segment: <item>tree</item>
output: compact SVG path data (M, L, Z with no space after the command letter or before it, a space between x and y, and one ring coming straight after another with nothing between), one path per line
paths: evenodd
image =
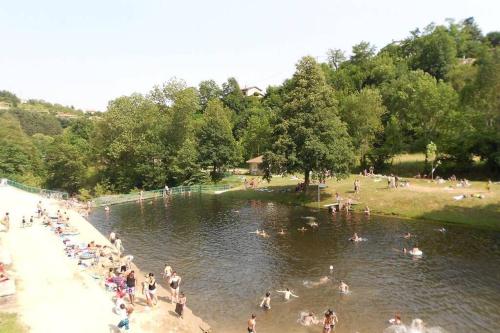
M204 122L197 136L198 144L199 161L202 166L207 168L211 168L210 174L213 181L217 181L222 178L224 170L233 163L237 162L239 153L239 149L233 136L229 117L230 111L225 108L219 100L210 100L204 114Z
M202 113L206 108L209 101L213 99L218 99L222 96L222 91L218 84L213 80L208 80L204 81L201 81L199 85L199 92L201 109Z
M11 107L15 107L21 102L19 98L14 94L8 91L4 90L0 90L0 102L5 102L9 104L10 104Z
M492 32L491 32L486 35L486 39L488 40L492 47L496 47L500 45L500 31L494 31Z
M353 156L351 141L345 124L340 120L332 90L327 84L322 71L320 67L312 57L304 57L299 62L290 84L290 89L286 95L283 108L279 113L273 129L273 147L264 156L265 178L270 179L272 172L294 172L298 171L304 173L306 188L309 183L311 170L319 174L324 174L329 171L339 176L347 173L352 162Z
M386 109L382 102L382 97L377 89L366 88L359 92L356 92L347 96L341 100L341 118L347 124L349 133L352 138L354 146L356 149L361 160L361 165L366 166L365 156L372 149L376 138L383 130L382 122L381 118L386 111Z
M254 157L271 148L272 136L272 126L271 128L272 116L270 110L259 108L250 109L250 115L245 124L241 138L241 142L244 150L244 157L247 159Z
M222 100L225 106L231 109L237 114L243 111L246 106L246 102L245 97L241 90L239 85L236 79L231 77L222 85Z
M50 147L47 154L46 159L47 173L46 184L49 188L53 188L65 190L71 193L76 193L81 188L85 181L85 175L87 168L84 162L84 158L81 152L74 146L67 142L61 138L57 138Z
M338 70L341 63L342 63L347 59L344 52L342 50L338 49L329 49L327 52L327 61L330 67L336 70Z

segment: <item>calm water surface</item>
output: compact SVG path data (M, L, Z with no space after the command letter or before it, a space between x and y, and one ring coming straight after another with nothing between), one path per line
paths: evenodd
M296 322L301 311L313 311L320 316L328 308L334 308L340 320L336 332L383 332L388 325L387 321L397 311L401 313L406 324L419 317L430 327L440 327L449 332L500 332L500 233L448 225L446 234L435 230L443 225L424 221L414 222L390 218L340 215L333 217L322 211L258 201L244 201L226 196L191 196L113 206L109 216L101 209L96 209L89 219L105 235L114 230L120 235L127 252L134 255L136 264L144 270L161 274L165 262L171 264L183 278L182 288L187 295L189 307L212 326L215 332L246 332L246 321L252 312L256 312L258 332L321 332L320 327L303 327ZM417 242L425 255L415 260L397 250L405 247L410 247ZM267 313L256 306L267 290L272 291L272 310ZM315 231L298 232L298 228L306 225L306 216L315 217L320 226ZM274 291L289 288L301 297L286 302ZM340 278L348 283L352 291L350 295L341 295L336 290ZM333 281L318 287L308 287L307 281L317 281L327 274ZM355 232L368 240L355 244L347 240ZM270 233L270 238L262 238L250 233L258 228ZM405 232L416 234L415 238L406 241L400 236ZM284 237L276 234L282 227L288 232ZM331 264L334 268L333 273L328 269Z

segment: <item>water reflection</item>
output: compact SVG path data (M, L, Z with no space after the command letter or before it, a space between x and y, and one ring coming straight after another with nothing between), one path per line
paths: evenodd
M113 206L108 218L100 209L92 213L91 220L104 234L112 229L119 233L128 252L134 254L137 264L145 270L159 274L166 261L183 276L183 285L190 301L189 306L219 332L234 332L244 330L247 317L253 312L257 313L257 326L259 332L319 332L319 326L305 327L296 323L300 313L314 311L320 319L327 308L334 308L340 321L335 332L382 332L388 327L387 320L397 312L402 313L404 318L422 318L431 327L440 326L451 332L500 331L500 266L500 234L449 225L445 233L436 231L442 224L409 221L352 214L331 215L326 212L253 200L243 201L229 197L192 195L148 202ZM272 292L272 311L262 312L257 306L267 290ZM274 291L289 287L300 297L286 302ZM420 259L401 253L403 247L410 248L417 244L425 253ZM340 294L337 288L340 280L345 280L352 289L349 295ZM329 276L329 282L313 287L304 285L304 281L318 281L325 276ZM367 238L365 242L352 243L347 240L355 233ZM265 230L271 237L263 238L251 233L257 229ZM318 228L307 226L308 216L318 223ZM401 237L406 232L413 234L409 240ZM308 229L303 232L296 230L302 227ZM277 234L282 228L286 235Z

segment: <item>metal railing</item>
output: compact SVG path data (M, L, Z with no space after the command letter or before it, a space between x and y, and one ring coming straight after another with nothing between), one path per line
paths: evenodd
M7 186L8 185L14 187L27 192L39 194L44 197L52 199L65 200L69 198L69 196L67 192L57 191L44 189L31 186L27 185L8 179L6 181Z
M192 185L188 186L181 186L169 188L168 193L163 189L147 191L142 191L142 200L146 200L155 198L181 194L194 193L214 193L218 191L223 191L228 190L232 187L229 185ZM134 192L134 193L103 196L93 199L92 203L94 207L98 207L107 205L111 205L141 200L141 192Z

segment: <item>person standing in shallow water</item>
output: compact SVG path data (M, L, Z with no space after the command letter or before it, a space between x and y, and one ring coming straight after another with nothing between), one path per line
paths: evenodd
M181 280L182 280L180 276L177 275L176 271L173 271L170 279L170 283L172 302L177 302L179 294Z
M263 298L260 304L260 308L261 307L265 310L270 310L271 308L270 304L271 300L270 296L270 292L267 292Z
M249 319L247 323L247 327L248 333L256 333L256 328L255 330L256 324L256 315L254 314L252 314L250 319Z

